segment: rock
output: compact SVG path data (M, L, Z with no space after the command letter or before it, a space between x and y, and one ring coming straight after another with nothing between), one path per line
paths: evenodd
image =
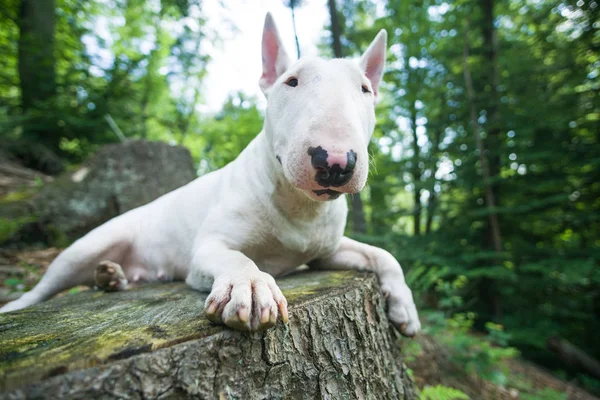
M390 326L384 308L385 302L374 274L347 271L309 271L295 274L277 281L289 302L290 322L285 326L280 320L273 329L257 333L240 332L210 323L202 314L206 294L194 291L180 283L150 285L126 291L109 293L90 291L61 297L24 310L0 315L0 399L48 398L89 399L93 398L176 399L194 398L211 399L416 399L417 395L402 359L399 343L399 336Z
M50 182L52 178L37 171L28 168L24 166L19 162L8 154L0 150L0 198L3 197L12 192L19 191L26 189L34 188L44 182Z
M39 219L37 223L50 239L65 238L69 241L75 240L89 231L112 218L149 202L193 180L195 176L193 161L190 152L184 147L171 145L161 142L150 142L139 140L104 146L77 170L60 176L53 182L44 187L32 202L32 209Z
M4 139L0 141L0 146L4 151L4 155L8 155L13 162L16 162L29 169L35 170L35 172L51 175L57 175L65 170L65 165L62 159L46 146L40 143L18 139Z

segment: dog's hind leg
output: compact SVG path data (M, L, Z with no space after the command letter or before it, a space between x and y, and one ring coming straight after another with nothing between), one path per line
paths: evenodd
M50 265L39 283L30 291L13 301L0 308L0 313L21 309L41 302L66 289L80 285L93 285L95 280L95 271L102 261L109 260L121 264L131 250L131 239L125 235L126 230L117 228L123 228L123 224L115 223L120 221L114 220L95 229L74 243L59 255Z
M94 273L94 283L97 288L106 292L110 292L124 290L128 287L128 281L121 265L109 260L103 260L97 266Z

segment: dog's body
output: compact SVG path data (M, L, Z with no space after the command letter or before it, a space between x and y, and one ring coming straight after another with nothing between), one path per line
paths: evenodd
M95 267L106 259L121 266L129 282L184 280L195 290L212 289L205 306L208 319L240 329L256 330L273 326L279 314L287 322L287 303L272 277L286 273L303 264L316 268L364 269L376 272L388 301L390 319L407 335L415 335L420 326L413 300L398 262L386 251L343 237L347 213L346 199L341 194L358 192L365 185L368 168L367 146L375 125L374 106L385 59L385 31L379 34L358 65L348 60L301 59L292 66L283 48L271 16L267 15L263 37L263 75L259 83L269 101L264 129L239 156L234 162L148 204L120 216L95 229L64 251L51 265L40 283L31 291L2 308L0 312L16 310L42 301L62 290L79 284L93 284ZM128 282L121 281L117 285L124 288Z

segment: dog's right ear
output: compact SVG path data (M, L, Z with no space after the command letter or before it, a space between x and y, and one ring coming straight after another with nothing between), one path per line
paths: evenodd
M271 13L267 13L265 20L262 41L262 61L263 71L259 83L262 91L266 95L279 76L285 72L289 67L291 62L283 46Z

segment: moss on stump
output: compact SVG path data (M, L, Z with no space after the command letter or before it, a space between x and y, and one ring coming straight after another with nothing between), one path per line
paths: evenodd
M193 291L182 284L157 284L115 293L90 291L58 298L31 308L0 316L0 398L14 399L35 398L58 398L81 399L108 398L161 399L172 398L239 399L415 399L416 395L401 358L396 336L389 326L376 278L368 273L323 271L299 273L277 281L290 304L290 322L261 333L237 332L208 322L202 315L206 294Z

